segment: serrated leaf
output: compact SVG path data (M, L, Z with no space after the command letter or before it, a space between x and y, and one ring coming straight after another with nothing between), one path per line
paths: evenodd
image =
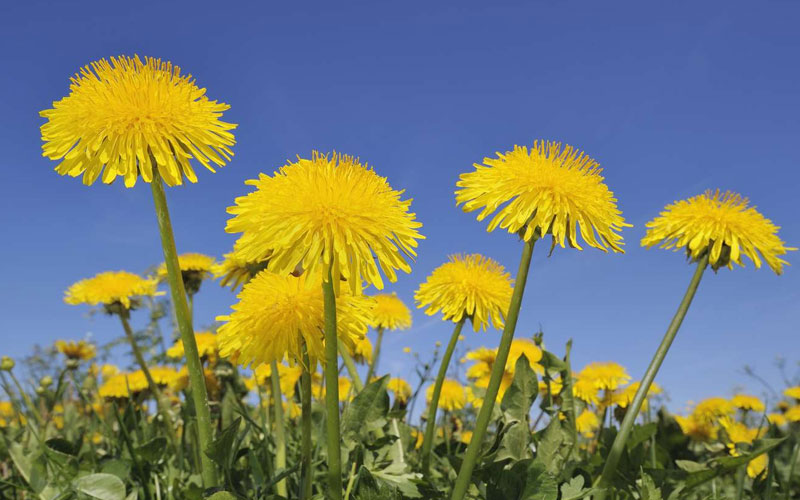
M555 475L560 471L565 459L560 453L561 446L565 439L565 434L558 418L553 418L543 433L536 450L536 457L534 462L541 465L549 473Z
M558 496L558 487L557 482L554 476L545 470L544 465L534 462L528 467L525 479L525 485L519 496L519 500L557 500Z
M241 422L241 418L236 418L232 423L221 432L219 436L210 443L205 451L206 455L219 465L223 467L227 467L228 459L234 454L233 445L236 435Z
M646 441L656 434L657 430L657 422L651 422L644 425L635 425L630 433L625 447L630 451L640 444Z
M657 487L652 477L645 473L642 473L642 477L639 486L640 500L662 500L661 490Z
M514 377L511 384L504 394L501 403L501 410L517 420L524 420L528 415L535 399L538 394L538 380L534 371L530 368L530 364L526 356L523 355L516 361Z
M381 470L377 471L371 471L372 476L382 481L395 488L405 496L411 498L418 498L422 497L416 483L422 479L422 474L407 472L405 466L400 463L394 463Z
M95 473L76 479L73 483L74 489L95 499L102 500L125 500L126 496L125 484L117 477L111 474L101 473Z
M236 496L226 491L219 491L206 498L209 500L240 500Z
M365 386L363 390L358 393L345 411L342 418L342 435L358 435L365 431L373 430L382 428L386 421L385 417L389 409L389 397L385 387L390 376L386 375Z
M167 447L167 442L166 438L160 436L154 438L147 442L135 448L136 455L140 460L151 463L156 463L161 459Z

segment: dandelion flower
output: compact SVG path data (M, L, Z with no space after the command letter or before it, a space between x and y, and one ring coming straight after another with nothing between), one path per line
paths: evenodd
M734 407L731 402L724 398L718 397L711 397L700 401L694 408L691 416L701 422L711 425L719 423L721 419L731 416L735 411Z
M627 408L632 403L636 393L640 386L640 382L637 381L618 391L615 391L612 396L612 403L622 408ZM641 408L646 410L649 398L662 392L662 389L654 381L648 389L645 399Z
M394 330L402 330L410 328L412 321L411 312L407 306L393 293L391 294L378 294L373 296L376 301L375 307L373 310L372 320L370 326L377 329Z
M198 253L186 253L178 256L178 260L182 278L187 292L190 296L196 294L199 290L203 280L211 278L218 265L214 257ZM157 270L156 274L159 281L166 281L168 278L166 263L162 263Z
M206 331L195 333L195 340L197 344L198 354L201 358L205 357L212 358L217 354L217 338L215 333ZM185 355L184 346L182 341L179 340L166 351L167 356L173 359L183 359Z
M713 425L707 422L700 421L694 415L684 416L676 415L674 418L685 435L696 441L702 442L706 442L713 439L717 436L717 428Z
M541 349L531 341L525 338L512 340L510 349L498 394L496 399L501 400L506 391L513 381L517 361L521 356L525 355L532 369L541 374L543 373L543 367L537 363L542 357ZM490 349L482 347L466 353L465 358L476 362L466 371L467 377L474 381L476 387L484 389L488 387L491 374L497 355L497 349Z
M248 261L239 257L236 251L238 240L234 247L234 251L228 253L223 256L223 260L215 265L212 270L214 277L220 279L220 285L224 287L229 286L232 290L236 291L253 276L267 267L268 260Z
M372 358L373 352L373 347L371 342L366 335L356 342L355 347L353 353L353 359L356 363L363 364L368 364Z
M724 266L732 269L734 263L743 266L742 255L747 256L758 269L762 266L762 258L776 274L781 274L783 265L788 263L779 257L796 248L787 247L777 234L779 228L757 211L755 207L748 206L749 200L735 193L708 190L703 194L668 205L660 215L646 225L648 229L641 243L646 247L658 245L667 249L678 249L685 248L688 255L696 261L708 252L710 265L715 271Z
M789 408L784 414L785 418L790 422L800 422L800 405Z
M386 389L393 393L396 402L406 403L412 394L412 390L410 384L402 378L394 377L389 380Z
M578 432L582 435L589 438L593 437L596 430L599 429L600 421L597 415L592 411L586 408L576 419L575 423Z
M225 231L242 234L237 255L245 261L254 262L269 259L268 269L278 274L288 274L299 266L311 273L320 275L327 280L328 272L332 272L337 287L340 276L348 281L353 293L360 293L363 282L383 289L382 271L391 282L396 280L396 270L411 272L407 260L416 257L417 240L424 238L417 230L421 225L409 210L411 200L401 200L402 191L393 190L386 180L355 158L340 154L324 155L314 152L311 159L300 159L283 167L271 176L261 174L259 178L246 182L257 190L235 200L235 205L227 210L232 216Z
M784 414L780 413L769 413L766 417L769 422L774 425L778 427L782 427L786 425L788 421Z
M163 292L157 292L157 282L125 271L103 272L91 278L82 280L74 284L67 289L64 300L67 304L74 305L82 304L111 306L120 303L126 310L138 305L138 298L144 296L154 296L163 295Z
M442 384L442 387L439 399L439 407L446 411L451 411L463 409L466 403L466 393L465 389L460 383L455 380L449 379L445 379ZM434 386L430 385L426 392L426 399L430 405L433 392Z
M595 362L589 364L577 374L578 379L589 380L598 390L610 390L612 391L629 382L631 378L623 366L613 362Z
M448 262L436 268L415 293L418 308L426 308L425 313L431 316L441 311L444 321L458 322L465 317L471 318L474 331L485 330L490 322L496 328L501 328L511 299L512 291L512 279L500 264L493 260L478 254L451 256Z
M76 360L88 360L95 357L95 346L85 341L81 340L77 342L60 340L56 342L56 347L58 351L65 355L66 358Z
M180 68L160 59L121 56L94 62L84 68L71 79L70 94L39 114L48 120L41 128L44 157L61 161L55 169L60 175L83 176L83 183L89 185L102 175L103 183L112 183L117 176L123 176L126 187L133 187L140 174L144 182L151 182L155 166L168 185L181 185L184 175L191 183L198 180L189 160L194 159L213 172L214 165L223 166L234 155L230 148L236 142L231 131L235 125L221 121L222 112L230 107L226 104L208 100L205 89L197 87L191 75L180 75Z
M321 277L309 277L309 272L297 277L290 275L280 275L267 271L262 271L242 288L237 297L240 301L232 307L232 314L216 317L225 323L217 331L217 341L220 354L225 357L238 352L238 362L244 365L255 365L280 361L287 355L291 362L302 360L302 346L304 342L312 362L324 359L323 329L324 325ZM339 342L351 351L366 332L373 302L370 297L345 294L337 299L336 305ZM308 280L313 280L314 286L306 285Z
M121 373L111 377L102 384L98 390L98 395L103 398L127 398L148 389L148 383L142 371L138 371L133 373Z
M564 248L566 242L573 248L582 249L578 241L578 233L589 246L605 251L609 248L622 253L622 238L617 232L630 225L625 223L617 206L617 200L604 182L598 163L582 152L556 142L535 141L532 148L515 146L513 151L497 154L498 158L485 158L482 164L474 164L476 170L460 175L456 200L466 213L481 209L477 217L479 221L496 212L486 229L490 232L499 227L513 234L519 232L525 241L551 234L553 247L557 244Z
M794 386L788 388L783 391L784 395L788 397L793 399L800 400L800 386Z
M403 350L404 353L409 354L412 352L411 348L409 347L404 347Z
M762 474L766 469L768 465L769 461L768 455L765 453L756 457L749 462L748 462L746 470L747 473L750 478L755 478Z
M758 413L762 413L765 409L765 405L758 397L745 394L736 394L731 400L732 405L737 408Z

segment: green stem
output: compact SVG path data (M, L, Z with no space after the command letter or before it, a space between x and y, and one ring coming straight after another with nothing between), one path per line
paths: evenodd
M184 348L191 388L191 393L197 417L198 441L200 450L202 479L205 488L218 487L217 471L211 458L205 454L213 438L211 419L204 374L198 351L186 298L186 293L179 265L172 227L162 180L157 168L154 168L151 185L171 294L175 314Z
M455 325L440 365L428 408L426 425L421 453L422 457L422 473L427 476L429 472L433 445L435 439L436 417L441 392L451 358L454 351L463 326L467 318L464 316Z
M794 469L800 453L800 443L797 443L794 447L791 459L787 473L785 499L788 500L791 498L791 489Z
M383 336L385 329L382 327L377 327L377 338L374 350L371 361L369 367L366 379L368 384L375 374L377 369L381 348Z
M745 479L746 475L746 470L747 464L739 466L737 470L736 477L736 500L742 500L743 496Z
M487 430L504 372L516 326L530 266L535 239L531 238L531 240L524 243L522 254L508 313L506 318L503 332L482 407L479 412L472 438L465 452L464 458L450 500L463 500L471 481L472 472L475 466L482 443Z
M310 499L312 492L313 471L312 468L312 446L311 435L312 429L311 402L312 398L311 387L310 361L305 346L303 348L303 369L300 382L301 384L301 485L300 500Z
M338 351L342 358L346 368L351 378L353 386L356 390L356 392L360 392L364 386L351 355L347 351L343 345L338 345ZM338 385L338 378L337 380L337 387Z
M338 348L336 302L332 273L329 269L327 280L323 281L324 313L325 363L324 371L326 388L325 400L326 410L326 426L328 478L328 489L326 497L331 500L341 500L343 492L341 466L338 376Z
M278 473L283 472L286 468L286 443L285 426L279 375L277 362L273 360L271 364L271 383L275 416L275 443L276 447L275 458L275 466ZM286 479L282 479L276 485L276 490L277 494L283 497L288 497Z
M30 413L33 414L36 421L41 427L42 424L42 418L37 408L33 403L29 396L24 390L16 377L10 369L8 372L10 377L15 385L27 407Z
M627 439L633 427L636 418L659 369L683 321L696 292L704 272L708 265L708 254L706 253L698 262L693 276L678 309L673 318L640 383L639 387L625 416L607 457L603 471L595 486L600 489L595 496L595 500L604 500L608 489L611 485Z

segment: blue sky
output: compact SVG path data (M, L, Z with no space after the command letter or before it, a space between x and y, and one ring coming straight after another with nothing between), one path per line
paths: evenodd
M545 244L536 250L517 335L530 335L542 325L547 345L558 354L572 337L576 369L593 360L619 360L636 378L642 374L693 272L681 254L639 247L645 224L668 203L716 187L742 192L782 228L781 238L796 247L800 242L797 202L800 124L798 2L658 4L636 2L412 3L193 2L6 2L0 10L0 95L4 96L0 140L0 220L4 236L0 251L4 283L0 290L2 353L20 358L35 344L86 335L103 343L119 335L119 324L62 302L63 291L73 282L101 271L123 269L140 272L162 260L148 185L83 186L77 179L59 177L41 153L38 112L68 92L68 78L89 61L113 55L135 53L169 59L194 75L211 97L231 104L225 119L239 124L234 161L214 175L198 168L200 183L168 190L179 251L222 255L235 239L224 232L227 206L247 189L242 182L316 148L359 155L411 197L426 236L413 271L389 288L411 304L415 287L452 252L481 252L516 272L521 245L507 233L486 233L484 224L455 207L453 193L458 175L486 156L541 138L572 143L598 160L628 222L626 255L559 249L548 259ZM772 363L779 354L796 368L800 343L800 279L797 252L783 276L747 267L708 273L657 381L667 388L675 408L705 396L728 395L739 385L762 391L741 372L749 363L772 382L780 382ZM416 311L412 330L387 336L382 365L402 374L411 366L403 345L425 353L449 335L450 326ZM227 311L234 297L212 282L196 298L198 327ZM467 333L465 346L497 345L499 332Z

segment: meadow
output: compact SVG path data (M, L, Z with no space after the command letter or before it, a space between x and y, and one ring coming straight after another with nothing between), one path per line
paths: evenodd
M456 206L479 219L494 236L518 241L520 260L514 271L476 252L453 255L420 282L411 305L391 292L399 273L411 273L424 230L409 196L357 156L315 150L246 182L241 196L231 201L226 231L239 237L230 252L220 257L177 250L168 205L169 188L189 182L211 182L214 171L233 161L236 125L222 120L228 108L173 64L158 59L121 56L97 61L79 71L62 97L41 113L42 154L54 162L56 173L93 185L98 182L151 189L164 260L145 273L101 269L64 290L65 303L119 320L119 338L104 346L67 337L23 359L2 358L0 376L6 399L0 402L0 498L133 500L138 499L474 499L503 500L800 498L800 381L788 376L778 398L769 402L747 392L697 401L685 415L668 411L655 380L703 282L747 264L780 275L794 249L779 238L779 227L759 212L745 196L715 188L668 205L648 221L641 246L670 250L687 262L685 295L675 298L676 312L641 379L630 376L622 359L572 366L572 341L554 346L542 330L530 337L515 331L534 252L624 252L627 223L597 161L575 146L539 139L478 160L453 183ZM453 329L428 352L404 352L416 376L405 379L386 371L380 361L384 337L410 328L415 306ZM229 311L219 311L214 330L200 332L194 323L195 297L211 286L227 287L237 299ZM496 344L468 350L458 344L469 330L502 332ZM121 348L127 353L124 362L110 354Z

